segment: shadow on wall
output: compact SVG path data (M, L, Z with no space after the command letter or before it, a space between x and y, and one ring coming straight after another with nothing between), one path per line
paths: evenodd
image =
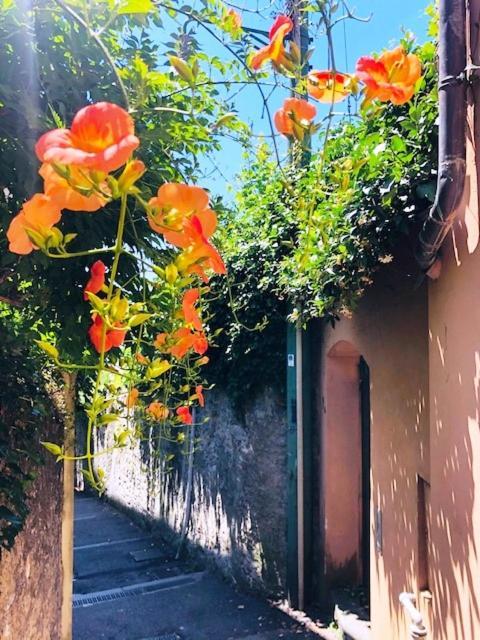
M316 420L319 425L315 452L321 471L317 480L317 517L320 524L320 542L316 550L316 564L321 575L336 568L333 582L328 576L316 586L324 595L330 586L354 587L361 581L362 557L367 558L368 549L362 555L362 533L367 517L362 514L363 485L359 478L361 473L362 425L358 367L359 355L364 358L370 370L370 405L371 505L369 521L372 629L374 638L386 637L398 640L407 639L407 622L398 601L400 592L416 590L419 580L418 476L429 481L428 322L426 287L414 287L416 270L407 251L407 255L396 255L394 261L380 270L351 319L344 318L332 328L324 325L319 329L323 334L321 350L317 357L318 393L316 403ZM348 507L343 513L350 525L341 540L330 528L328 518L337 515L339 491ZM348 472L341 485L336 479L336 473ZM343 562L349 570L349 576L341 571ZM342 450L329 458L329 451ZM350 346L350 352L343 353L345 346ZM334 550L334 558L327 556Z
M432 394L432 457L437 450L440 454L437 459L433 458L431 512L431 544L430 548L432 575L431 584L434 594L434 615L435 627L442 630L441 640L453 637L476 640L480 635L479 582L478 542L474 534L475 520L478 529L478 508L474 512L475 496L474 471L480 469L480 454L477 446L474 452L473 442L479 442L479 413L480 353L470 351L468 363L460 369L450 368L447 355L438 342L431 346L446 356L441 370L438 374L448 386L449 403L440 391ZM443 347L447 348L446 338Z
M286 464L286 426L284 401L272 391L265 390L246 406L242 418L235 412L227 397L218 389L208 394L206 408L199 416L199 421L208 416L209 421L197 427L197 440L194 455L192 502L188 533L188 545L200 550L218 566L224 575L257 591L267 592L272 595L281 595L285 592L287 487ZM168 451L168 443L149 440L133 450L124 450L102 459L102 466L107 474L107 496L122 506L153 522L168 528L174 535L180 534L184 516L189 457L185 455L176 456L171 463L173 470L165 474L165 455ZM103 432L102 446L108 446L115 429L113 425Z
M480 313L468 318L467 308L477 309L478 302L464 262L462 269L455 268L455 275L448 274L431 288L428 309L425 289L415 291L408 280L400 281L392 269L390 282L386 271L358 311L364 314L357 324L357 336L368 336L360 342L371 367L372 479L372 553L375 590L372 606L374 636L389 631L393 638L407 638L407 620L398 602L399 592L429 590L433 593L432 611L427 600L421 598L419 603L435 640L475 640L480 637L479 585L480 567L476 539L480 526L475 491L479 473L480 347L478 336ZM387 617L382 611L388 601L389 612Z

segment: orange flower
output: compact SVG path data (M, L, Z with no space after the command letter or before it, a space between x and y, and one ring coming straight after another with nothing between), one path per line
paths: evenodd
M178 417L179 420L184 424L191 425L193 422L193 417L188 406L184 406L177 408L176 413Z
M134 388L132 388L129 392L127 397L126 404L127 408L130 409L134 407L137 403L138 401L139 393L138 389Z
M158 333L154 341L154 346L159 349L162 349L165 345L167 338L167 334L165 333Z
M197 311L194 306L200 295L200 291L199 288L187 290L184 294L182 304L182 309L185 320L186 323L193 326L197 331L201 331L203 328L203 326Z
M250 67L255 71L259 69L270 59L276 66L280 66L286 62L285 54L284 41L285 36L293 30L293 24L292 19L285 15L279 15L270 29L269 36L270 43L258 51L252 57L250 61Z
M150 361L149 360L149 359L139 352L135 356L135 360L140 364L144 365L148 365Z
M106 353L114 347L118 347L122 345L125 339L127 331L123 329L121 323L115 323L116 328L106 329L104 347L103 351ZM93 319L93 323L88 332L91 341L98 353L102 353L102 339L104 324L103 318L99 314L94 314Z
M170 349L171 354L178 359L182 358L192 349L201 356L208 350L208 342L204 333L200 331L193 331L187 327L182 327L173 334L173 338L175 343Z
M284 101L283 107L276 112L274 116L274 122L276 127L279 132L287 136L295 135L294 123L298 124L303 128L308 129L317 112L316 107L305 100L297 98L289 98Z
M232 8L230 8L227 12L227 18L231 23L236 30L240 29L242 26L242 17L239 12Z
M179 271L187 273L196 273L206 282L209 280L204 269L210 269L219 274L226 274L226 267L220 255L213 245L209 242L203 230L202 222L197 216L193 216L192 219L184 224L184 237L187 248L177 257L176 264Z
M61 211L57 204L48 196L43 194L35 194L31 199L25 202L20 212L14 217L9 226L7 233L7 237L9 241L9 251L22 255L27 255L33 250L38 248L31 241L26 233L25 229L31 229L40 232L50 229L61 219Z
M94 192L92 184L88 179L77 167L70 167L71 182L82 189L88 190L92 190L92 195L84 195L71 186L67 180L58 174L52 166L45 162L40 168L39 173L44 180L44 192L62 209L67 209L73 211L95 212L106 204L107 199ZM107 184L102 184L102 191L108 191Z
M90 271L91 276L85 287L84 292L84 300L88 300L87 291L95 294L101 291L105 284L105 278L106 266L100 259L91 266Z
M169 409L163 404L159 402L153 402L147 407L146 411L152 418L159 421L167 419L169 415Z
M156 197L152 198L149 203L153 210L148 219L150 225L153 230L163 234L168 243L181 248L189 245L189 241L183 232L185 222L196 216L201 222L204 235L208 238L214 233L217 225L216 213L208 207L209 197L206 191L199 187L175 183L165 183L159 189Z
M359 59L356 66L356 76L366 85L365 92L366 100L378 99L383 102L389 101L397 105L404 104L411 99L415 91L415 85L421 76L421 64L419 58L413 54L407 54L403 48L399 46L393 50L384 52L378 59L366 56Z
M351 92L351 85L352 77L348 74L330 71L312 71L308 74L307 81L307 90L310 96L323 103L331 104L344 100Z
M205 406L205 401L203 393L203 386L201 385L197 385L195 389L195 394L198 400L200 406L203 407Z
M134 134L134 123L129 114L117 105L105 102L101 102L85 107L77 112L72 122L71 129L55 129L44 134L38 141L35 148L38 158L43 162L80 166L92 170L97 170L107 173L115 170L125 164L133 152L139 145L139 140Z

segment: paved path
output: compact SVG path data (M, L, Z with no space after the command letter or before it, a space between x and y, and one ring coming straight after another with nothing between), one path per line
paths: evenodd
M261 600L238 591L217 576L187 562L174 560L174 551L161 540L134 525L126 516L105 503L91 497L76 497L75 527L74 636L74 640L312 640L325 636L307 632L288 616Z

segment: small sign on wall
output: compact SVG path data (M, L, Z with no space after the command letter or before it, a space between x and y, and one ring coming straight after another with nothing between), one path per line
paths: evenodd
M289 367L295 367L295 355L289 353L287 357L288 368Z

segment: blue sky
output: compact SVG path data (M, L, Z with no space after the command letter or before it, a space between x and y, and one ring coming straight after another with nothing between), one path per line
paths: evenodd
M364 18L370 17L368 22L348 20L336 27L334 38L338 69L353 72L357 57L397 45L405 29L411 31L421 43L427 38L428 19L425 14L426 0L355 0L348 4L355 15ZM229 198L229 186L234 184L236 175L242 164L242 155L239 146L227 140L214 160L221 170L221 175L215 174L203 180L203 185L215 193ZM239 94L235 104L240 118L252 124L254 135L270 134L267 118L262 113L260 97L255 87L249 87ZM254 13L244 12L243 21L244 26L267 30L276 13L266 9L262 17ZM315 68L326 68L326 38L320 34L312 43L315 53L311 61ZM231 0L236 6L255 9L258 4L265 6L269 4L268 0ZM275 111L282 103L284 95L279 91L271 96L269 102L271 112ZM280 150L285 154L287 148L284 140L279 139ZM210 43L215 49L217 45ZM206 163L207 170L210 165Z

